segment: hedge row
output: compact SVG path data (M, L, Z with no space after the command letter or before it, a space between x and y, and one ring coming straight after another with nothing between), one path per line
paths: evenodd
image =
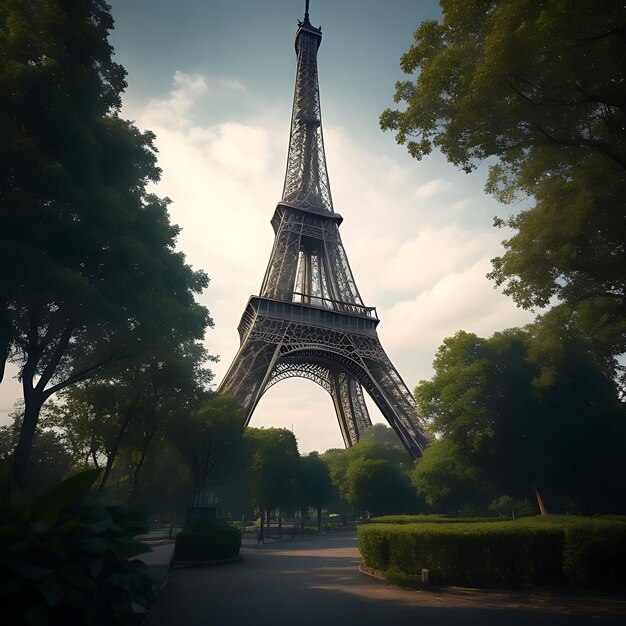
M422 568L428 569L430 583L464 585L520 584L623 587L626 583L626 526L623 522L604 519L582 518L565 519L559 518L541 520L530 518L496 523L457 523L371 524L358 527L359 547L365 565L381 571L410 577L420 575Z
M494 522L505 521L504 518L492 517L487 518L471 517L451 517L439 514L418 514L414 515L390 515L370 518L368 523L389 524L403 524L426 523L459 523Z

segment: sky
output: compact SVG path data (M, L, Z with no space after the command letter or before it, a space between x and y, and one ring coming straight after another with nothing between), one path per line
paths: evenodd
M199 300L210 309L214 324L204 339L209 352L221 358L212 368L218 386L239 347L237 327L249 296L258 293L274 240L270 219L283 190L296 62L294 42L298 19L303 18L305 0L109 0L116 25L110 37L116 59L128 72L122 116L155 133L162 179L152 191L171 199L171 220L182 228L177 245L194 269L204 269L212 281ZM313 26L322 26L323 38L318 57L323 130L334 209L345 218L339 230L364 304L378 308L380 341L410 390L433 375L432 361L444 338L462 329L483 336L531 321L531 313L519 309L486 278L491 258L502 253L507 231L492 226L494 216L506 216L522 207L503 207L484 193L486 167L465 175L436 152L418 162L379 127L378 118L383 109L393 106L394 82L405 79L399 68L400 55L410 47L414 31L424 19L439 19L439 3L429 0L311 0L310 17ZM262 398L249 425L257 427L285 427L294 430L301 453L344 446L329 394L310 380L288 379L272 387ZM0 387L0 422L5 423L14 401L21 396L18 382L8 375ZM385 422L375 406L368 401L373 422Z

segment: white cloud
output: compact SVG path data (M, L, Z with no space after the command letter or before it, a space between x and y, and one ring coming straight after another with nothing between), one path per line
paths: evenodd
M192 109L198 97L207 91L206 81L201 74L187 74L176 70L173 81L173 87L166 99L154 99L149 102L147 107L150 119L157 125L168 125L176 128L188 123L185 117Z
M422 184L415 189L415 196L421 199L430 198L435 195L439 194L443 191L452 187L452 183L441 179L433 179Z
M218 82L219 86L228 92L232 92L239 95L247 94L248 90L242 82L237 79L229 79L221 78Z
M390 256L386 263L386 270L381 287L401 292L412 292L426 288L442 278L474 263L496 249L500 238L499 234L494 232L476 232L463 227L458 223L454 222L445 226L425 226L414 239L407 240Z

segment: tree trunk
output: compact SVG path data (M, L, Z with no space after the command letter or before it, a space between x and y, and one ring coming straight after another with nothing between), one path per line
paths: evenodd
M318 505L317 509L318 527L318 532L321 532L321 506Z
M156 431L154 429L144 442L144 444L142 447L141 456L139 461L132 474L132 478L133 482L131 499L133 500L137 498L138 486L139 474L142 466L145 460L146 454L154 435Z
M548 513L547 509L544 502L543 498L536 486L533 483L533 487L537 501L538 506L540 511L540 515L547 515Z
M44 395L32 388L32 377L28 381L23 373L24 415L19 437L18 442L14 451L12 473L18 485L23 486L27 465L31 453L34 436L38 422L40 413L44 400Z
M120 430L116 438L112 449L108 455L107 461L102 478L97 489L97 493L101 493L108 479L123 436L130 422L131 416L129 412L125 417L121 425Z
M278 513L278 533L280 539L282 536L282 512L279 508Z
M304 536L304 512L302 509L300 512L300 530L301 536Z
M268 508L266 511L266 537L269 538L270 536L270 511Z

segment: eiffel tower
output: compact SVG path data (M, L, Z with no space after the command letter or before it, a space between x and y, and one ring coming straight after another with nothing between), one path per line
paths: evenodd
M306 378L319 384L331 395L346 447L354 445L371 422L364 399L363 389L369 394L412 457L419 457L428 439L422 420L417 414L414 399L381 346L376 330L379 321L375 308L365 306L355 283L340 236L339 227L343 219L333 208L324 150L317 68L317 54L322 38L321 28L314 28L309 19L309 4L306 0L305 16L296 33L297 68L287 166L282 198L278 203L271 221L275 234L274 244L259 296L251 296L238 327L241 346L218 390L237 399L247 415L246 426L263 393L279 381L292 377Z

